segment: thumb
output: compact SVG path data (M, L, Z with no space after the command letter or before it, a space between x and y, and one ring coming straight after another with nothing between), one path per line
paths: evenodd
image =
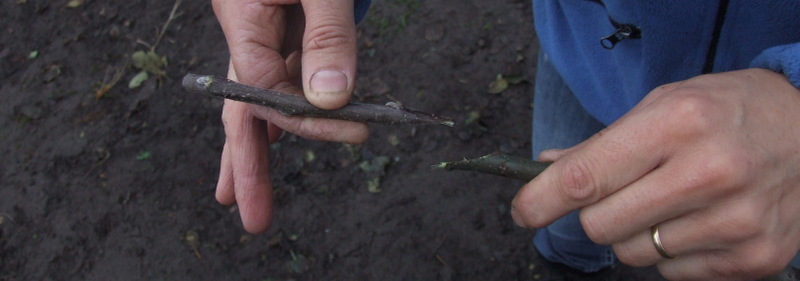
M345 106L349 101L354 86L356 67L356 34L354 14L354 1L332 0L305 0L302 4L306 18L306 28L303 40L302 71L303 85L306 98L311 104L324 109L335 109Z
M547 162L555 162L570 151L569 149L548 149L550 150L545 150L539 153L538 157L538 161Z

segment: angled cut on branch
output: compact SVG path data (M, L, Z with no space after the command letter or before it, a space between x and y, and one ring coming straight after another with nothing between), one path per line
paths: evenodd
M448 171L455 170L461 170L472 171L491 174L525 181L529 181L536 177L548 167L551 163L539 162L524 158L495 153L472 159L464 159L459 161L443 162L432 166L432 169L443 169Z
M217 76L207 75L187 74L184 78L182 84L187 91L194 93L200 93L263 106L275 109L285 115L314 117L362 122L382 123L387 124L438 124L452 127L455 123L451 120L426 113L405 108L396 103L387 103L387 105L380 105L360 103L351 103L342 108L334 110L326 110L318 108L309 103L304 97L296 95L250 86Z

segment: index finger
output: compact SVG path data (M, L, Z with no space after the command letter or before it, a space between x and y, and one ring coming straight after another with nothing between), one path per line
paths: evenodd
M215 0L213 4L214 10L224 32L231 58L231 66L237 74L237 81L246 84L266 88L271 88L276 84L289 79L284 59L280 52L284 43L286 24L286 10L281 2L270 4L266 1L257 1L253 0L245 1Z
M517 224L524 227L541 228L572 211L594 203L617 191L640 178L659 165L665 148L657 142L661 133L651 120L660 116L654 113L640 110L641 116L634 118L624 117L591 138L575 147L519 191L512 203L513 207L512 215Z

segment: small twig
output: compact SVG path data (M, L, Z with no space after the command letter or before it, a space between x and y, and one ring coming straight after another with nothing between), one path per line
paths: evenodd
M104 78L100 88L95 92L95 98L98 99L102 98L105 94L113 88L121 79L124 72L129 66L129 61L128 63L127 59L123 67L115 71L113 76L109 81L108 75L110 70L107 70Z
M548 167L551 163L539 162L528 159L500 154L495 153L473 159L464 159L459 161L445 162L432 166L432 169L444 169L448 171L453 170L465 170L486 173L525 181L529 181L536 177Z
M224 98L273 108L285 115L314 117L362 122L369 122L393 124L439 124L452 127L455 123L448 119L401 107L396 103L387 103L387 105L381 105L358 103L351 103L342 108L334 110L326 110L318 108L309 103L304 97L246 85L220 77L207 75L187 74L183 80L183 87L190 92L206 94Z
M449 267L449 265L440 255L436 254L435 257L444 267Z
M183 0L176 0L173 6L169 16L167 20L160 31L156 40L150 48L150 52L154 52L156 47L158 46L164 35L166 30L170 24L176 17L176 12L182 1Z

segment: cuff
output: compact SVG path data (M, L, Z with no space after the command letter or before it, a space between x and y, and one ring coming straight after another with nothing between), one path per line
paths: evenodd
M791 43L793 44L782 45L769 48L763 51L751 63L750 67L764 68L772 70L776 72L784 74L788 78L789 82L797 88L800 89L800 43Z
M371 0L355 0L354 11L355 9L355 19L356 23L358 23L364 18L371 3Z

